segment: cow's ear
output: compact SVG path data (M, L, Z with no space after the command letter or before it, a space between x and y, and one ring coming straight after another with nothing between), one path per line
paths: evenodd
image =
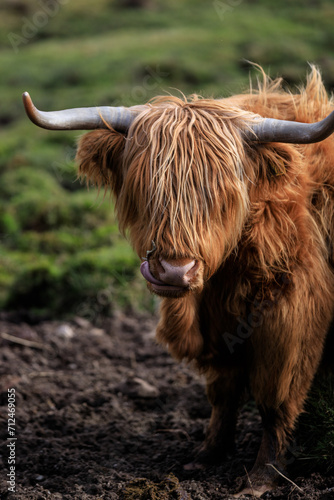
M125 144L125 136L122 134L113 130L100 129L88 133L82 136L79 141L77 150L76 159L79 165L79 177L86 177L87 183L92 183L96 185L100 188L103 186L107 189L109 186L116 195L119 193L122 182L122 170L123 156Z

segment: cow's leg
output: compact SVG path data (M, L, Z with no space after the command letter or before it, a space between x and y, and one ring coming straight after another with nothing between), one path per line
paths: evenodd
M283 407L275 410L261 407L259 408L262 419L263 429L262 440L254 466L244 479L243 488L239 495L250 494L257 497L262 495L266 491L271 490L279 478L280 474L284 473L284 455L288 438L293 429L292 421L296 419L290 419L290 426L287 421L289 419Z
M212 406L211 416L205 439L203 443L198 449L196 453L195 460L185 466L186 470L203 467L206 463L213 463L221 461L234 451L234 438L236 425L237 413L240 397L245 385L243 370L238 367L234 367L208 376L207 383L207 393L208 399Z
M310 291L300 286L296 286L288 304L284 297L271 305L268 310L262 309L260 327L253 332L251 340L254 347L254 358L250 376L251 388L262 417L263 425L263 437L255 465L246 479L247 487L243 492L258 495L272 488L279 476L278 470L282 470L287 443L292 434L298 417L303 410L304 403L321 359L324 341L332 318L332 300L329 294L331 287L324 278L320 283L324 285L324 293L320 293L319 286L317 294L313 293L315 286Z
M244 479L242 490L239 495L250 494L254 496L260 496L266 491L273 489L281 475L285 473L285 454L288 443L292 435L293 430L298 417L302 410L304 401L306 398L306 389L310 386L312 377L310 376L307 381L304 379L303 387L299 386L299 391L291 387L291 396L286 399L279 407L275 407L263 405L258 406L262 418L263 432L262 439L255 463L252 469Z

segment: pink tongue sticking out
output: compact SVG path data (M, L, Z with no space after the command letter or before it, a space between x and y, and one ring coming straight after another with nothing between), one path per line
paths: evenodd
M144 278L151 283L157 285L166 285L165 283L156 279L151 273L149 267L148 261L145 261L141 264L140 269L140 270Z
M148 261L145 261L141 264L140 269L142 274L145 279L152 284L154 290L157 291L167 291L165 290L172 291L170 290L179 291L183 291L184 289L183 287L171 285L157 279L152 275L150 270Z

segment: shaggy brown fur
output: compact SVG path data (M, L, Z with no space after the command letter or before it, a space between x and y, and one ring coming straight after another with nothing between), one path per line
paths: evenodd
M328 98L317 70L313 67L305 87L296 95L283 91L281 79L273 82L265 76L257 91L220 100L200 99L194 95L189 101L171 97L157 98L136 119L126 136L112 130L98 130L85 135L80 142L77 155L81 174L100 186L104 184L114 192L120 229L126 232L139 256L144 256L154 239L157 249L149 262L153 275L161 259L194 259L201 264L187 294L162 293L161 318L156 335L177 359L193 360L207 378L208 396L213 408L206 439L197 456L197 463L223 457L231 448L239 398L246 386L250 388L262 415L264 435L256 463L250 475L253 487L269 488L275 477L268 463L281 467L285 449L321 359L325 339L333 314L333 285L334 137L314 145L262 144L245 142L243 133L259 116L307 122L319 121L334 109L333 101Z

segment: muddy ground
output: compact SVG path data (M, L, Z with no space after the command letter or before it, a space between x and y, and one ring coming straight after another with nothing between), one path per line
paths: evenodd
M199 444L203 438L210 412L205 394L203 380L184 364L177 364L154 339L155 318L117 313L112 318L102 319L94 326L83 318L76 318L71 321L45 321L34 323L24 316L2 313L0 317L1 367L1 468L0 499L36 500L49 499L79 500L101 499L148 500L152 499L205 500L231 499L238 484L238 478L251 468L260 439L260 421L252 404L247 403L241 411L238 427L236 454L229 462L191 473L183 471L182 465L190 460L193 448ZM282 478L281 485L273 492L263 495L268 499L334 499L334 478L320 472L305 473L293 456L289 468L289 476L295 485ZM8 388L15 389L15 440L8 440ZM15 493L8 491L9 458L15 458ZM6 446L15 441L15 447Z

